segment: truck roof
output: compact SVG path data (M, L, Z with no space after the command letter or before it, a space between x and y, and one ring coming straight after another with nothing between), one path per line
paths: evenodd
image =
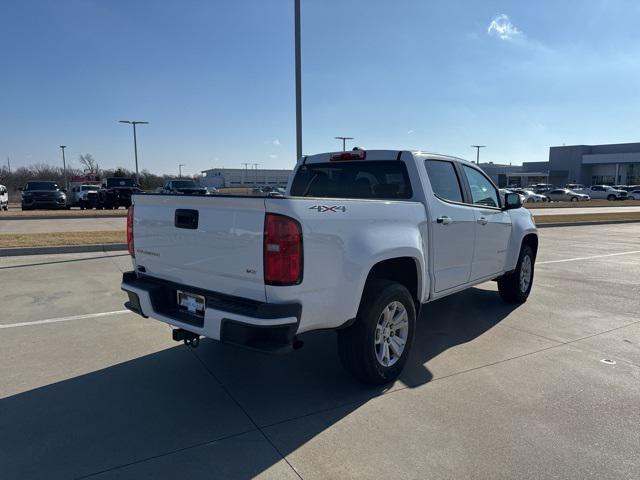
M374 161L400 159L400 157L403 153L407 153L417 157L443 159L455 160L470 164L474 164L473 163L461 158L453 156L419 150L378 150L354 149L354 150L343 152L346 153L361 151L366 152L366 160ZM340 150L336 152L326 152L307 156L303 156L301 162L306 164L315 163L325 163L330 161L332 156L342 153Z

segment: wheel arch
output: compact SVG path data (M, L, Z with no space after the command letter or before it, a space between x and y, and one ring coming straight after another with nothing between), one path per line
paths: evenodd
M409 256L399 256L381 260L371 266L363 286L363 290L360 298L362 302L365 290L372 280L377 279L383 279L397 282L405 286L410 293L417 307L420 303L420 299L422 294L422 285L421 264L417 258Z

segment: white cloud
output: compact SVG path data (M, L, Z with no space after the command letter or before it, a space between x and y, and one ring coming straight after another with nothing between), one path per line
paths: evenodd
M275 146L280 146L280 142L277 138L273 140L272 143Z
M415 130L411 129L407 131L408 136L409 135L414 133L414 131Z
M267 155L270 157L268 158L274 159L278 157L278 155L272 154Z
M487 32L490 36L494 36L504 40L510 41L523 36L523 33L514 25L506 14L499 14L493 18L488 27Z

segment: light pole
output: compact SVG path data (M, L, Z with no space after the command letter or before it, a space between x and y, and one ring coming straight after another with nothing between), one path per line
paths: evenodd
M68 189L68 184L67 175L66 164L65 151L66 145L60 145L60 146L62 153L63 167L65 182L65 189Z
M302 114L301 91L301 56L300 11L300 0L294 0L295 34L295 80L296 102L296 161L302 157Z
M255 168L255 185L257 188L258 180L258 169L259 163L253 163L253 165Z
M187 165L183 164L180 164L178 165L179 167L179 178L182 178L182 167Z
M476 164L479 165L479 161L480 149L482 148L486 148L486 146L484 145L471 145L472 148L476 148L477 152L476 157Z
M118 122L123 123L130 124L133 126L134 146L135 165L136 169L136 183L139 183L138 158L137 153L137 144L136 129L136 125L141 124L147 124L150 122L142 121L137 121L121 120Z
M351 140L355 138L353 137L337 136L333 138L335 139L342 140L342 148L343 152L346 151L346 140Z

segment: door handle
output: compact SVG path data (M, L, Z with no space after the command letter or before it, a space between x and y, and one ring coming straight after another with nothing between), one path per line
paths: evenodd
M437 223L445 225L450 225L448 224L452 223L452 219L450 217L446 216L441 216L436 219Z
M485 217L481 217L477 220L477 224L478 223L482 225L486 225L488 222L487 218Z

